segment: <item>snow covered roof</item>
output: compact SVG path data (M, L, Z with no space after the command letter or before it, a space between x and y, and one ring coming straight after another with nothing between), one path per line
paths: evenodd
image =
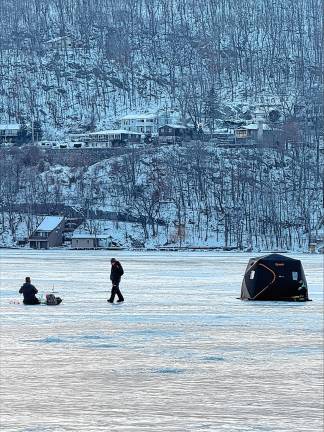
M93 132L89 133L90 136L101 135L111 135L120 134L137 135L141 135L141 133L134 132L122 129L113 129L111 130L106 130Z
M53 43L61 41L70 37L66 35L64 36L62 36L51 39L45 42L46 43Z
M100 239L107 239L112 237L108 235L98 234L97 235L86 233L86 232L84 233L73 233L72 238L73 239L95 239L93 238Z
M188 127L183 125L175 124L166 124L161 127L163 127L168 126L166 127L170 127L174 129L188 129Z
M135 119L133 120L140 119L152 119L157 118L157 114L149 113L145 114L129 114L124 116L119 119L122 120L130 120Z
M20 128L20 124L0 124L0 130L19 130Z
M54 230L64 219L64 217L58 216L46 216L38 227L37 230L38 231L42 231L49 232Z
M246 129L254 130L258 130L259 129L259 125L256 123L252 123L246 126L242 126ZM261 124L263 128L263 130L271 130L271 128L266 124L262 124L261 122Z
M214 129L213 133L216 134L226 134L233 135L233 130L231 129L225 128L221 128L219 129Z
M244 126L239 127L242 129L254 130L258 130L259 126L258 124L254 123ZM267 124L263 124L263 130L271 130L271 129Z

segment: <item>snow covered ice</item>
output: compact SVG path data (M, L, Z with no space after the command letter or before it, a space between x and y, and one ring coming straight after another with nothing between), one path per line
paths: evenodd
M250 254L185 252L177 253L137 252L117 252L125 270L121 285L126 302L118 306L106 303L110 289L109 276L111 252L107 251L51 251L1 250L1 430L8 432L111 431L268 431L315 432L323 429L323 362L322 343L323 282L322 277L323 257L316 255L289 255L302 260L312 301L307 303L243 302L239 300L241 280ZM55 289L64 300L59 307L18 305L9 302L19 298L18 290L27 274L42 294Z

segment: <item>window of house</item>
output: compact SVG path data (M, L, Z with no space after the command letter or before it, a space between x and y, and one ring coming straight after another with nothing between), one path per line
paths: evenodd
M253 278L254 280L255 272L253 269L250 273L250 277L251 281Z
M298 279L298 272L292 272L292 279L295 281L299 280Z

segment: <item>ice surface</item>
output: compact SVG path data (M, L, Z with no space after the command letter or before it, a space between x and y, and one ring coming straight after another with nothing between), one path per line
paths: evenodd
M322 257L317 255L289 255L302 260L309 286L309 294L313 301L307 303L243 302L238 299L241 281L249 255L230 253L152 253L117 252L126 272L120 286L127 302L110 306L106 301L109 289L110 251L55 251L1 250L1 430L8 432L115 431L263 431L322 431L323 386L322 320L323 304ZM42 294L55 289L64 300L58 307L18 305L9 302L20 297L17 292L27 274Z

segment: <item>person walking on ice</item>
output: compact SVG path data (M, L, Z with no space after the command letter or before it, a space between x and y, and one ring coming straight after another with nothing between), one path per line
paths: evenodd
M107 302L112 303L114 302L115 295L119 296L117 302L120 303L124 301L124 298L119 288L120 280L121 282L121 277L124 273L122 266L119 261L118 262L115 258L111 258L111 268L110 279L112 283L111 295Z

